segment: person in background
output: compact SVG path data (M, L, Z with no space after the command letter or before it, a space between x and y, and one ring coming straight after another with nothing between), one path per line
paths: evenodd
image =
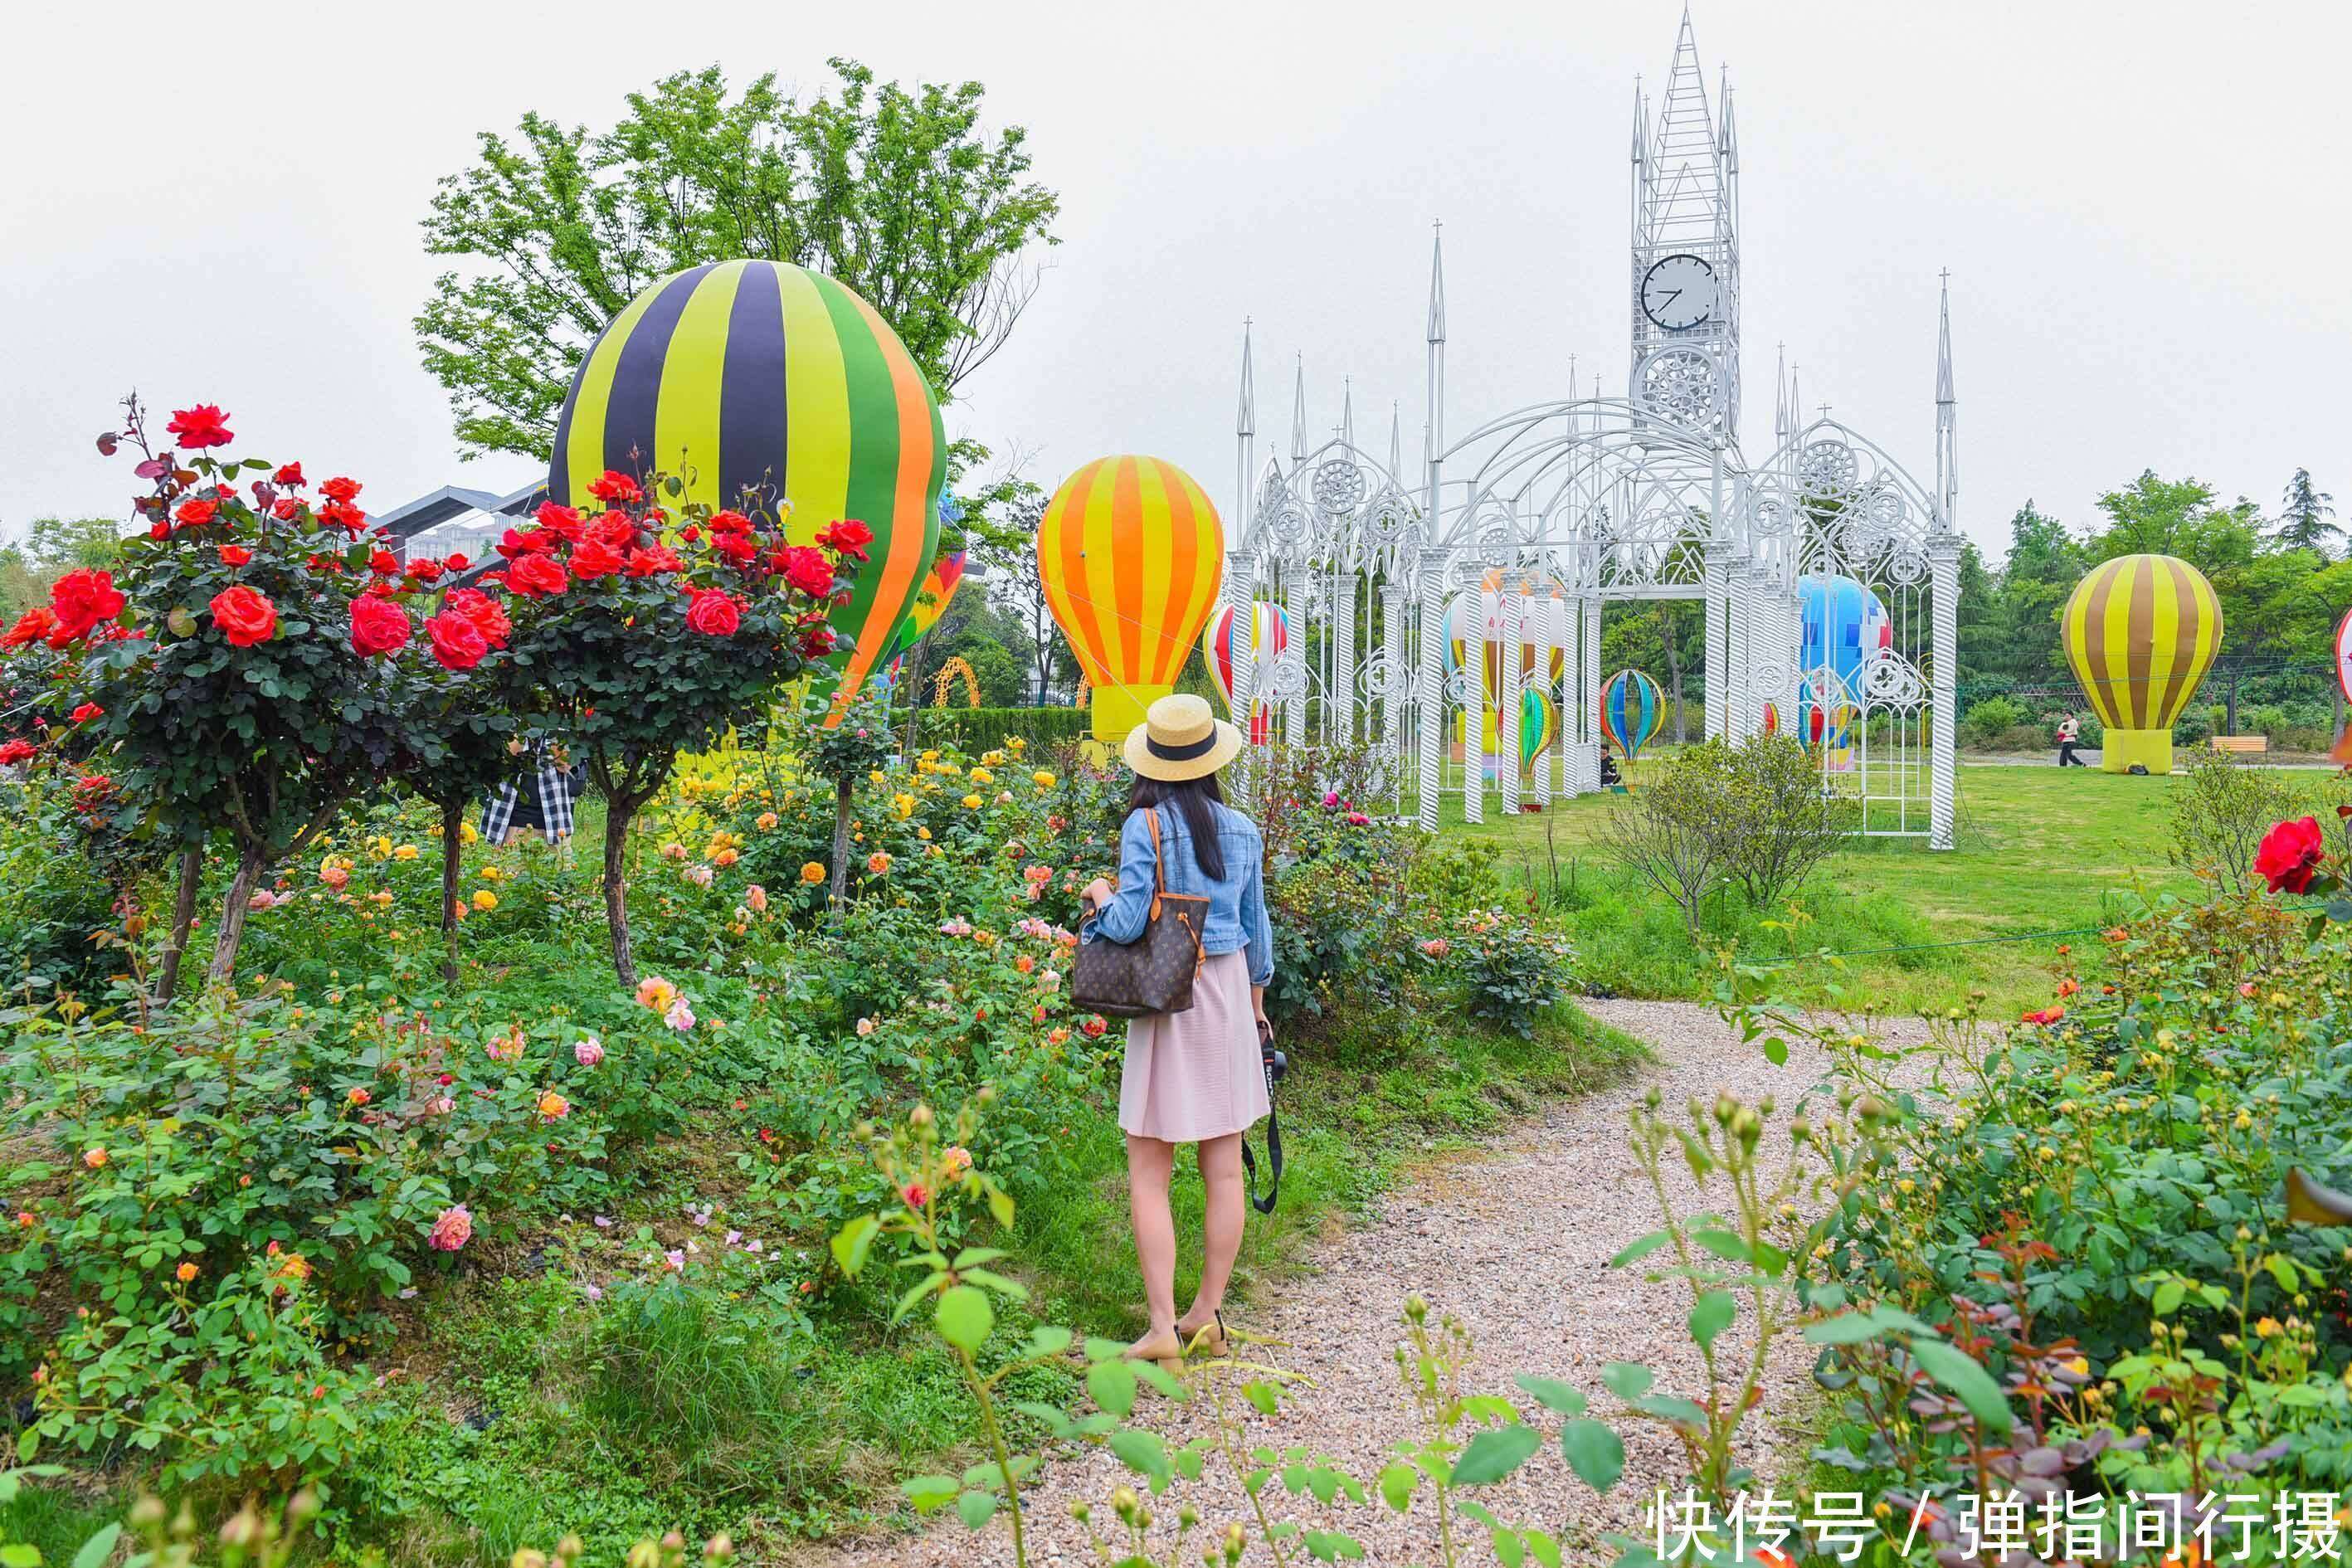
M1127 1353L1174 1370L1188 1348L1213 1356L1229 1353L1220 1310L1242 1240L1247 1208L1242 1155L1244 1132L1269 1113L1270 1100L1258 1037L1266 1023L1264 996L1274 972L1273 942L1262 878L1263 838L1255 823L1223 803L1216 774L1243 747L1239 730L1214 716L1202 697L1179 693L1155 700L1125 743L1125 759L1136 775L1121 835L1118 882L1097 878L1080 892L1092 911L1087 938L1129 944L1144 935L1156 891L1152 819L1159 823L1160 847L1157 860L1168 891L1208 898L1192 1007L1181 1013L1148 1015L1129 1020L1118 1118L1128 1140L1131 1215L1150 1330ZM1203 1263L1195 1299L1181 1318L1174 1304L1175 1233L1169 1195L1176 1145L1195 1142L1206 1194Z
M2058 750L2057 766L2087 766L2075 753L2080 733L2080 722L2072 711L2063 712L2056 730Z
M554 844L567 844L574 830L574 804L585 783L585 766L566 768L551 752L539 749L526 756L537 763L519 778L503 784L486 803L481 829L484 841L499 847L518 841L526 830L535 830Z

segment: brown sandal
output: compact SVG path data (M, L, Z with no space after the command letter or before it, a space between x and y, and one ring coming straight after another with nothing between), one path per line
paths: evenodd
M1186 1355L1214 1359L1227 1358L1232 1354L1228 1335L1220 1310L1213 1314L1213 1320L1187 1331L1180 1322L1176 1334L1182 1341Z
M1181 1373L1183 1363L1183 1342L1173 1331L1149 1336L1131 1344L1125 1353L1125 1359L1153 1362L1164 1372L1173 1374Z

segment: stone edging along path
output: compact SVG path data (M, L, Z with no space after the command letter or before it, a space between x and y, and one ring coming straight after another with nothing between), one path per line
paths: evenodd
M1660 1392L1695 1395L1705 1384L1684 1324L1690 1300L1683 1282L1646 1283L1639 1268L1610 1270L1607 1260L1658 1223L1654 1194L1627 1149L1628 1110L1654 1086L1669 1110L1727 1090L1746 1102L1774 1095L1786 1111L1827 1066L1818 1051L1793 1041L1789 1064L1775 1068L1701 1005L1612 1000L1581 1004L1597 1018L1644 1039L1657 1060L1622 1085L1549 1108L1485 1147L1432 1163L1381 1201L1372 1218L1322 1248L1307 1271L1229 1321L1282 1343L1261 1356L1312 1381L1291 1389L1276 1417L1250 1416L1249 1444L1307 1447L1368 1483L1413 1428L1393 1355L1403 1301L1415 1291L1469 1328L1477 1353L1465 1378L1470 1391L1518 1396L1511 1378L1522 1372L1560 1378L1607 1405L1598 1373L1608 1361L1639 1362L1657 1371ZM1480 1489L1477 1500L1505 1521L1549 1529L1582 1561L1609 1561L1601 1531L1639 1530L1643 1500L1682 1474L1681 1452L1662 1429L1629 1431L1625 1475L1605 1498L1595 1496L1548 1448L1507 1482ZM1084 1500L1108 1526L1109 1493L1136 1479L1108 1452L1088 1449L1053 1458L1024 1494L1030 1561L1075 1567L1095 1558L1068 1507ZM1379 1504L1323 1506L1273 1485L1265 1491L1270 1515L1354 1535L1375 1564L1428 1562L1437 1554L1433 1509L1400 1518ZM1003 1516L975 1537L950 1514L921 1535L866 1538L814 1554L829 1564L996 1565L1013 1561ZM1780 1423L1803 1416L1811 1355L1793 1342L1772 1363L1762 1409L1748 1418L1743 1458L1763 1474L1786 1473L1802 1440ZM1169 1528L1187 1500L1220 1530L1243 1500L1216 1460L1201 1484L1175 1483L1150 1509ZM1204 1428L1187 1405L1141 1405L1136 1415L1176 1446ZM1684 1213L1697 1204L1688 1170L1676 1159L1667 1165L1668 1191ZM1480 1539L1465 1557L1481 1563L1492 1555ZM1735 1352L1742 1320L1720 1344Z

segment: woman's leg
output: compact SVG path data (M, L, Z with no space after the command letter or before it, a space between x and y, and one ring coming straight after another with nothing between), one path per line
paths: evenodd
M1247 1211L1241 1152L1244 1134L1236 1133L1203 1142L1198 1146L1198 1162L1205 1190L1204 1260L1196 1297L1180 1322L1180 1332L1190 1332L1211 1321L1222 1306L1242 1242Z
M1176 1318L1173 1299L1175 1238L1169 1195L1175 1146L1168 1142L1129 1134L1128 1139L1131 1219L1150 1322L1149 1339L1173 1332Z

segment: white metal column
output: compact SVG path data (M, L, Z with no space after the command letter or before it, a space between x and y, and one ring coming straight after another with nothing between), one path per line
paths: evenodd
M1418 690L1419 793L1417 813L1421 828L1434 833L1440 826L1445 707L1444 697L1444 551L1426 547L1420 552L1418 564L1422 596L1422 632L1417 671Z
M1951 850L1955 843L1956 792L1956 760L1955 748L1958 577L1963 542L1958 535L1947 531L1929 540L1931 616L1930 790L1931 794L1930 849Z

